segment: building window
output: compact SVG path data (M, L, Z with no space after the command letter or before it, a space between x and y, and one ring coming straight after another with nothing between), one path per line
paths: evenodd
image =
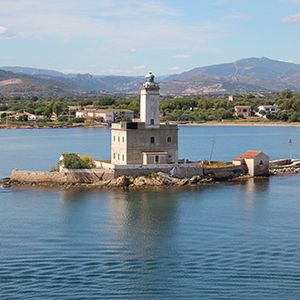
M115 159L115 153L113 153L113 159Z
M124 153L122 156L122 161L124 161Z
M113 136L113 140L115 143L115 136Z
M157 154L155 157L155 163L159 163L159 156Z
M118 154L118 160L120 160L120 154Z
M154 125L154 119L151 119L150 122L151 125Z
M260 165L263 165L264 164L262 160L260 161Z
M150 138L150 143L153 144L155 143L155 138L153 137Z
M167 137L167 141L169 144L172 140L171 137Z
M118 135L118 142L120 142L120 137Z
M122 138L122 142L124 143L125 142L125 138L123 136Z

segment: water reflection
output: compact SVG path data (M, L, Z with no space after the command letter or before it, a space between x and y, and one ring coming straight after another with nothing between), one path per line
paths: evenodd
M264 194L268 191L270 182L269 183L269 178L252 178L248 179L243 187L245 187L245 202L248 207L253 206L254 202L257 201L258 196L264 196Z
M152 191L135 191L133 192L113 192L108 194L108 198L110 202L112 214L114 218L118 219L118 221L124 225L124 229L123 234L130 236L133 233L139 235L141 239L147 239L148 234L160 238L167 233L170 227L173 227L176 222L177 206L177 197L176 193L168 191L150 192Z

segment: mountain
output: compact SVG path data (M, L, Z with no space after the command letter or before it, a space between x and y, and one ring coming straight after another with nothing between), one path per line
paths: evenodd
M35 76L44 75L54 77L66 77L66 75L64 73L56 71L51 70L34 68L27 67L11 66L13 67L8 66L5 66L1 67L2 70L20 74Z
M92 90L97 91L101 91L99 90L105 91L121 93L129 93L133 92L134 93L138 91L140 87L144 80L144 77L115 76L104 76L85 74L75 74L73 75L68 75L68 77L72 82L85 91L90 91Z
M65 95L73 95L77 94L81 92L79 88L71 82L67 80L62 80L58 77L50 77L44 78L21 74L17 74L9 71L5 71L0 69L0 95L7 96L26 96L30 97L32 96L47 97Z
M112 76L84 74L65 74L61 72L45 69L32 68L15 66L16 67L9 67L5 66L0 68L2 70L15 73L14 74L30 76L35 79L50 80L58 80L62 83L72 85L83 92L98 91L102 91L122 93L137 92L144 80L144 77L117 76Z
M165 92L170 93L177 92L186 93L227 92L231 93L242 92L274 92L289 88L300 92L300 65L296 64L273 60L266 58L249 58L230 63L196 68L189 71L167 77L164 81L164 86Z
M300 91L300 65L281 61L278 61L262 57L264 58L252 58L242 59L232 63L221 64L203 67L198 67L186 72L169 76L157 77L160 81L162 94L197 94L228 93L232 94L236 93L259 92L276 92L288 88L296 91ZM89 74L66 74L56 71L40 69L20 67L2 67L0 70L0 93L4 95L10 95L16 93L34 94L42 96L79 94L94 91L99 92L104 91L112 93L138 93L140 87L144 80L143 77L93 75Z

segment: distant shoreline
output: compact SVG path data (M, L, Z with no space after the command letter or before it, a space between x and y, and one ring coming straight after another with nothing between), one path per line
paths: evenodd
M300 127L300 122L295 122L291 123L287 122L270 122L266 121L264 122L242 121L222 121L224 122L216 121L210 121L208 122L169 122L169 124L175 124L181 127L199 127L220 126L224 126L247 127ZM63 124L53 124L52 126L48 125L43 126L39 126L35 124L13 125L0 124L0 130L3 129L55 129L78 128L108 128L110 127L104 124L90 125L86 126L82 124L67 125Z
M208 122L204 122L204 123L200 122L184 123L174 122L174 124L176 124L181 127L192 126L198 127L207 126L227 126L246 127L248 126L253 127L300 127L300 122L296 123L282 122L252 122L242 121L244 122L238 121L225 121L223 122L212 121Z

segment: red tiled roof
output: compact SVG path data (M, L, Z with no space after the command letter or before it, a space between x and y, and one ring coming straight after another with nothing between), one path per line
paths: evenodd
M254 150L250 150L246 152L239 157L232 159L236 161L241 161L245 159L252 159L259 155L259 154L263 152L261 151Z

